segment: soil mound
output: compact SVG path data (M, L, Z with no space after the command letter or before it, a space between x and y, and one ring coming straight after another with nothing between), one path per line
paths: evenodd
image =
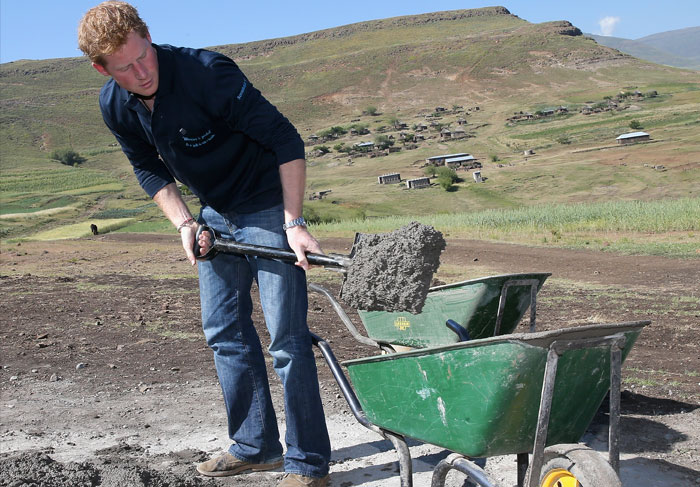
M117 458L102 457L97 463L87 462L71 462L63 463L53 460L46 451L34 451L15 454L0 459L0 485L11 487L130 487L202 487L214 485L211 480L198 477L191 468L181 474L156 471L136 461Z

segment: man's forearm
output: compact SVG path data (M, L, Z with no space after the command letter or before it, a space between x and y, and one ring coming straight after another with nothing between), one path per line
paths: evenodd
M197 263L193 252L193 248L195 240L195 233L198 227L197 223L193 220L192 215L175 183L172 183L165 186L154 195L153 199L158 205L165 215L177 229L180 234L183 246L188 260L193 266ZM204 244L201 241L202 250L202 254L208 253L208 249L204 248Z
M192 214L183 199L175 183L172 183L165 186L154 195L153 199L166 216L172 223L177 228L192 218Z
M302 216L303 201L304 197L306 178L306 165L304 159L298 159L282 164L279 169L283 192L283 196L285 219L285 223Z

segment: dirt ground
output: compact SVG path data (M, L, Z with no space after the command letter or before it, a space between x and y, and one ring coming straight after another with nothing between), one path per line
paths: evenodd
M1 246L0 277L3 298L0 302L0 486L125 486L276 485L282 471L213 480L195 475L193 465L228 447L226 421L210 350L205 346L200 327L196 272L185 260L176 236L113 234L76 241L31 242ZM498 274L533 271L553 273L538 295L538 329L544 330L602 322L651 320L623 366L621 476L624 486L700 486L700 259L690 260L623 256L596 252L538 248L446 238L448 243L437 278L447 282ZM317 351L321 388L333 445L330 486L399 486L396 458L388 442L356 423L321 357ZM375 354L375 350L354 341L323 296L311 294L309 322L313 331L328 341L340 361ZM429 485L431 469L450 452L411 441L416 486ZM515 485L514 458L488 459L487 470L505 485ZM583 440L596 449L605 450L605 414L599 413ZM309 278L338 292L338 274L315 268ZM346 253L351 242L339 239L321 241L325 250ZM264 344L266 337L259 308L255 317ZM279 385L271 372L273 392L279 405ZM449 485L463 484L456 475Z

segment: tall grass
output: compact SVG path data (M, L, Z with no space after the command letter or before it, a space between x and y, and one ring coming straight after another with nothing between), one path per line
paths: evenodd
M656 233L700 230L700 198L682 198L684 199L653 201L626 201L572 204L543 205L507 210L488 210L475 213L464 213L429 215L420 218L421 222L451 233L474 235L474 231L487 233L496 230L504 232L560 231L631 232ZM390 231L410 222L413 218L406 216L389 217L321 224L314 226L314 231L319 234L341 233L358 230L372 232Z
M514 242L529 244L605 250L631 254L663 255L678 257L700 257L700 216L700 198L685 198L673 200L649 201L626 201L538 206L506 210L489 210L473 213L440 214L420 217L420 223L434 226L449 238L465 238ZM320 224L312 227L313 233L318 236L351 236L356 232L378 233L392 231L416 218L396 216L391 217Z

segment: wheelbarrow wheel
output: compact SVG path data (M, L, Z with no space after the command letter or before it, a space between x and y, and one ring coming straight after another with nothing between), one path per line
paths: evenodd
M621 482L617 474L607 461L597 452L583 445L577 444L562 444L546 448L544 452L544 459L538 487L595 487L599 486L614 487L621 487Z

